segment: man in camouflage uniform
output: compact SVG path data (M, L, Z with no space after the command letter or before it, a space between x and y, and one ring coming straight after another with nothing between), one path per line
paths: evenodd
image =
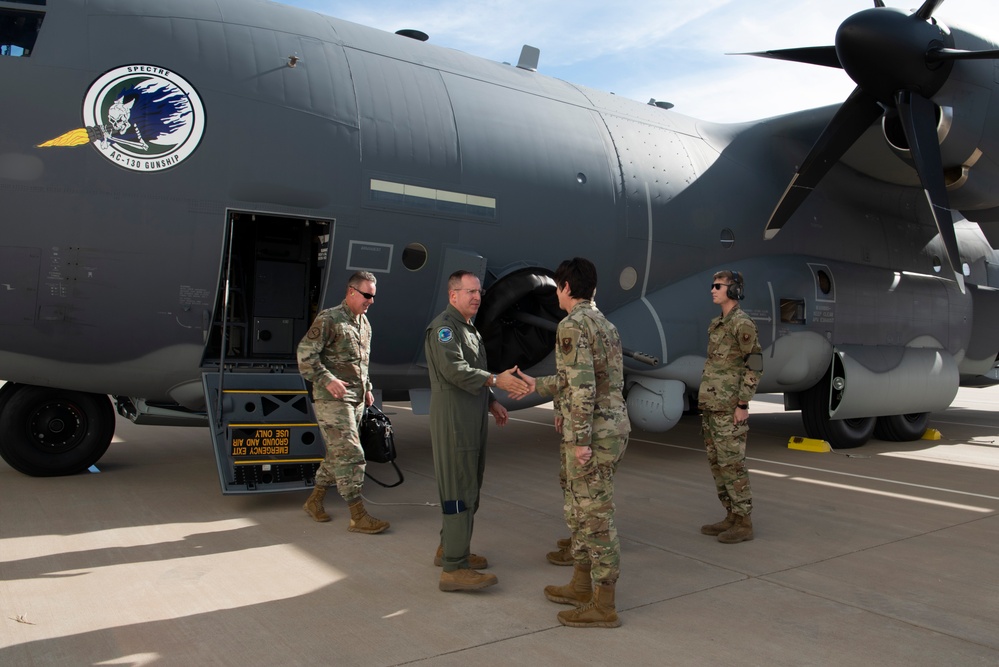
M380 533L389 527L389 523L370 516L366 511L361 496L365 467L365 460L358 433L365 406L374 403L368 371L372 330L366 314L375 297L376 277L368 272L357 272L349 279L343 303L319 313L307 334L299 344L297 353L300 372L305 379L312 383L313 407L326 447L326 456L316 473L314 490L302 508L317 522L328 522L330 518L323 506L327 488L335 483L340 494L347 502L350 512L349 531L370 534Z
M721 307L722 314L711 322L708 331L709 339L706 359L697 402L702 413L702 434L719 498L728 515L720 522L701 526L702 534L717 536L718 541L731 544L753 539L751 488L745 462L749 403L756 391L762 372L750 369L752 357L760 358L761 349L756 326L752 319L739 308L738 301L743 298L743 280L741 274L730 271L721 271L713 275L712 301Z
M492 413L498 425L505 425L508 417L506 409L494 398L491 386L526 394L527 383L515 376L516 366L497 375L488 372L485 348L481 336L471 322L481 304L482 291L479 278L467 271L456 271L448 280L449 305L426 329L425 347L431 390L430 419L434 463L442 510L441 542L434 560L434 564L443 567L438 588L443 591L464 591L481 589L498 583L495 575L477 570L487 567L487 558L470 553L470 543L485 467L485 449L488 427L487 414Z
M559 306L569 314L558 325L556 337L556 374L533 380L525 376L541 397L553 397L556 407L556 426L561 425L563 462L566 474L566 522L572 534L571 545L574 567L573 579L566 586L547 586L544 591L548 600L577 607L557 614L561 624L573 627L618 627L620 623L615 606L615 587L620 573L620 544L614 521L614 473L626 449L630 425L623 393L624 380L622 347L618 331L596 307L593 301L597 282L596 267L586 258L562 261L555 274Z

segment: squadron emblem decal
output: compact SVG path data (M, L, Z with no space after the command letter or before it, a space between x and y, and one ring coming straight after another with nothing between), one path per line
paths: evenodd
M191 84L178 74L165 68L148 65L129 65L109 71L93 82L86 93L83 105L84 128L73 130L39 145L39 147L74 146L90 143L110 161L126 169L143 172L161 171L177 165L193 153L201 141L205 126L205 112L201 99Z

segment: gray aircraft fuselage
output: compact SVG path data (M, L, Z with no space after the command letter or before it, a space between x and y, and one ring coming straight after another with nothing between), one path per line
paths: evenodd
M846 367L885 380L839 419L924 412L949 403L960 381L977 384L992 372L999 347L996 254L977 224L959 223L957 233L968 286L965 293L941 268L942 246L911 168L887 150L877 127L854 148L796 213L795 223L767 242L762 229L795 168L837 108L831 106L738 126L716 124L419 41L281 5L245 0L198 2L69 0L16 10L45 13L29 57L0 57L5 103L0 106L0 376L12 383L124 397L203 411L202 372L234 362L294 374L294 346L317 309L340 303L348 276L358 269L376 273L378 293L369 315L374 330L372 380L384 392L427 388L422 356L425 326L444 305L446 276L459 267L477 271L490 292L511 275L548 275L565 257L588 256L600 270L597 304L620 329L624 346L659 358L654 367L628 359L629 382L688 399L699 381L709 321L718 314L710 296L711 275L724 268L744 273L747 297L740 305L758 324L765 359L761 391L795 396L821 383L835 354L847 350ZM988 222L999 204L995 165L999 96L974 108L980 171L991 180L970 179L965 201L959 188L952 192L955 208ZM996 87L990 62L962 63L964 78ZM241 346L218 342L224 320L247 337ZM903 386L935 369L945 370L926 392ZM876 395L901 381L902 404L877 402ZM551 363L534 343L528 361L541 369ZM920 357L899 376L911 349ZM671 425L648 415L648 429ZM40 145L74 132L62 145ZM965 118L953 108L955 127Z

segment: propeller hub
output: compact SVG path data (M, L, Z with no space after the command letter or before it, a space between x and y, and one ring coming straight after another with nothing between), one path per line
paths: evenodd
M932 49L953 46L953 37L932 20L924 20L894 8L872 8L856 13L845 20L838 29L835 40L836 53L845 71L864 91L886 106L894 106L895 92L907 89L929 99L943 86L953 66L952 62L928 62L926 55Z

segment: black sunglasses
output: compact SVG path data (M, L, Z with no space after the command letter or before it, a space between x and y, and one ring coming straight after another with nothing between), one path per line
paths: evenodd
M714 290L719 290L723 288L723 287L727 287L731 285L732 284L716 283L712 283L711 287L713 291Z
M368 300L372 300L375 298L375 294L363 292L353 287L350 289L352 289L363 297Z

